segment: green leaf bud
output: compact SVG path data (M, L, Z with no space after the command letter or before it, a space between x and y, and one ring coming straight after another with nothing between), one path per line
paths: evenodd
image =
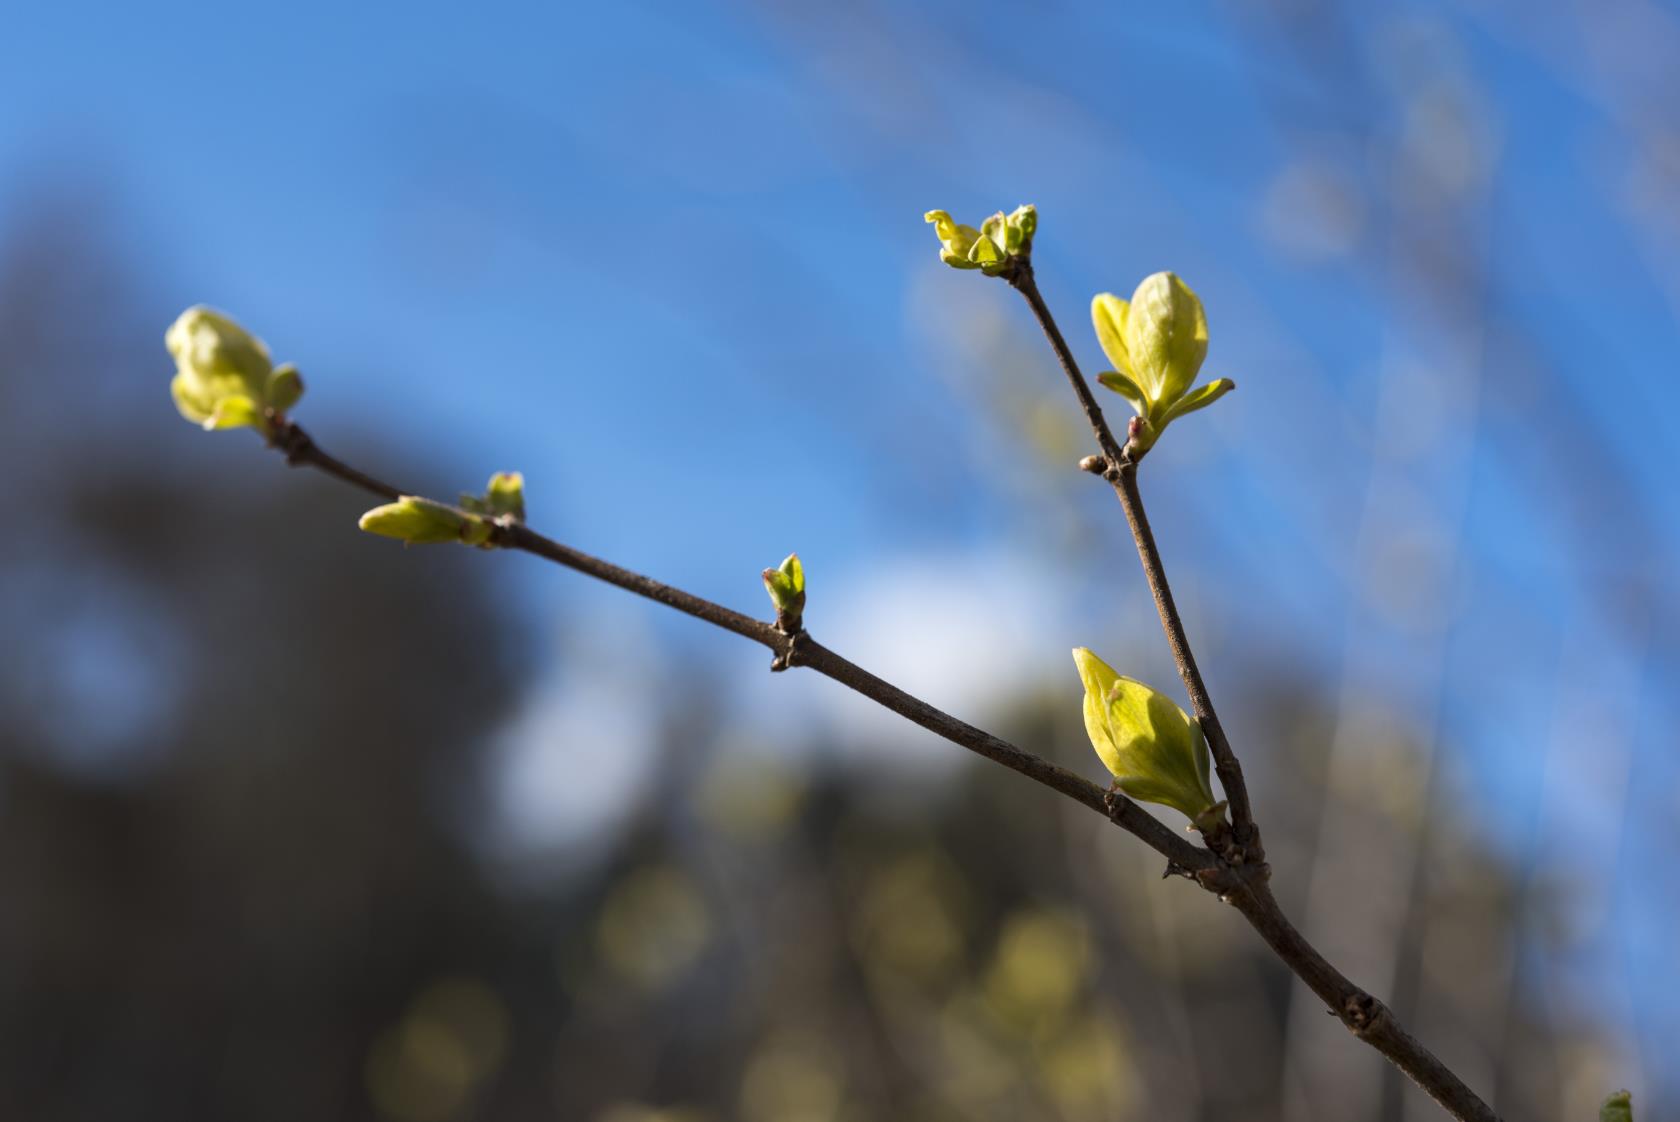
M1037 213L1035 207L1029 204L1020 206L1008 216L1006 221L1009 232L1009 241L1005 248L1011 253L1030 253L1032 240L1036 232Z
M1172 272L1160 272L1147 277L1135 291L1126 324L1127 353L1134 366L1132 375L1152 401L1167 405L1177 401L1189 389L1204 360L1209 340L1203 305L1194 292Z
M491 476L485 495L461 493L459 504L460 508L471 513L496 518L505 517L518 522L524 522L523 475L516 472L502 472Z
M1130 303L1110 293L1097 294L1092 303L1093 325L1104 353L1116 369L1098 375L1099 383L1125 397L1148 424L1147 439L1134 447L1134 455L1141 455L1174 419L1209 405L1236 386L1230 379L1221 379L1190 390L1207 352L1208 334L1204 310L1198 296L1174 273L1162 272L1148 277L1138 286Z
M1072 653L1085 689L1084 714L1086 729L1094 749L1123 792L1133 798L1174 807L1199 826L1208 823L1218 807L1211 788L1209 751L1201 728L1171 698L1138 681L1120 675L1090 650L1077 647Z
M1632 1122L1631 1095L1628 1091L1622 1090L1608 1096L1600 1109L1600 1122Z
M1142 416L1133 416L1128 420L1126 450L1127 454L1134 462L1142 457L1155 443L1161 430Z
M274 418L292 407L302 396L303 384L295 365L273 366L266 345L222 312L200 305L183 312L165 334L165 345L176 361L177 371L171 383L171 394L182 416L210 430L251 427L270 434Z
M485 498L488 510L492 515L510 517L515 521L524 521L525 513L523 490L523 475L518 472L499 472L490 478Z
M367 532L400 540L407 544L425 544L455 542L469 545L488 546L492 531L491 525L473 514L422 497L404 496L397 501L375 508L365 513L359 521L359 527Z
M776 611L778 623L793 627L799 626L805 601L805 582L802 564L797 554L790 554L776 569L763 569L762 578L767 592Z
M291 409L303 395L304 387L301 377L295 365L287 363L275 368L268 380L266 391L266 400L269 408L279 415Z
M996 276L1007 270L1013 258L1024 257L1030 254L1032 238L1036 230L1036 209L1029 205L1024 205L1007 215L999 212L986 219L980 229L956 223L946 211L936 210L925 213L925 221L934 224L941 244L940 259L947 264L958 269L980 269L987 275Z
M185 418L208 428L227 428L247 424L261 426L272 366L266 346L226 315L202 305L185 310L166 332L165 343L178 367L170 388L177 407ZM248 406L234 405L217 417L219 405L231 398L244 398Z

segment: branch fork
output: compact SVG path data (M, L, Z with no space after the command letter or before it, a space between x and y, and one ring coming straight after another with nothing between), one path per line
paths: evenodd
M1079 468L1107 480L1121 504L1178 670L1210 751L1232 816L1203 827L1203 845L1195 845L1116 789L1103 790L1088 779L941 711L817 643L804 628L799 611L779 609L775 623L759 620L547 538L512 517L485 518L493 546L529 553L659 603L763 645L773 653L773 672L801 665L829 677L933 733L1015 771L1100 813L1166 858L1165 876L1185 876L1238 910L1274 952L1358 1038L1382 1053L1460 1122L1498 1122L1493 1112L1461 1079L1398 1024L1386 1006L1343 976L1289 922L1270 891L1270 873L1240 764L1217 717L1190 648L1138 490L1137 465L1145 450L1133 425L1124 444L1117 440L1037 287L1031 266L1029 230L1026 244L1015 247L1001 265L985 267L1023 295L1048 340L1088 420L1101 452L1081 459ZM278 408L261 417L264 438L293 466L309 466L386 500L397 501L407 493L330 456Z
M1165 875L1186 875L1223 901L1236 907L1282 960L1358 1038L1382 1053L1450 1114L1463 1122L1498 1122L1491 1108L1436 1056L1398 1025L1385 1005L1340 974L1289 922L1269 889L1270 872L1241 766L1218 718L1191 649L1138 488L1136 472L1145 449L1139 442L1140 418L1132 417L1124 446L1116 438L1040 292L1027 254L1014 259L1001 276L1025 298L1056 356L1086 416L1101 452L1079 461L1080 470L1100 476L1114 489L1131 531L1173 658L1213 757L1216 772L1229 804L1232 822L1220 822L1204 832L1199 864L1170 857Z

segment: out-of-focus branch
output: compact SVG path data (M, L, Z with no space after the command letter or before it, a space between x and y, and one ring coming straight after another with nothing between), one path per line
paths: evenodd
M941 737L1019 773L1102 814L1166 858L1171 871L1189 876L1218 879L1219 867L1212 854L1166 826L1125 796L1102 788L1079 775L933 707L816 642L803 628L790 632L555 541L511 519L497 519L489 544L529 553L659 603L763 645L775 654L774 668L807 667L855 691ZM407 492L354 468L324 451L304 429L289 419L276 419L269 441L295 466L309 466L388 501L399 500Z
M1385 1005L1341 974L1290 922L1270 891L1269 875L1242 769L1218 719L1187 638L1143 504L1137 481L1138 459L1118 443L1037 286L1029 256L1022 253L1002 276L1024 296L1073 388L1101 449L1101 463L1080 465L1101 474L1113 487L1127 519L1174 661L1210 747L1233 820L1229 838L1212 831L1206 838L1218 867L1196 873L1196 879L1238 909L1272 949L1354 1034L1386 1057L1460 1122L1498 1122L1491 1108L1449 1068L1400 1025Z

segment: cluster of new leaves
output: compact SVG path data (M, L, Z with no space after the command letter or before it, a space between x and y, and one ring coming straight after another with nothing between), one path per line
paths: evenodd
M176 360L177 372L171 384L172 397L183 417L210 430L250 426L268 434L275 418L281 416L301 398L304 387L296 368L290 364L273 367L266 345L223 314L200 304L183 312L165 334L166 347Z

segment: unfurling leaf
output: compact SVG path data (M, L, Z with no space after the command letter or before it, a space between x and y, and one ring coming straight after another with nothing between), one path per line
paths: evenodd
M1098 376L1099 383L1123 396L1132 403L1141 415L1147 412L1147 402L1142 390L1127 375L1118 372L1104 372Z
M1206 407L1236 387L1235 381L1228 378L1221 378L1201 386L1182 397L1166 411L1160 421L1160 427L1164 427L1177 418Z
M1169 697L1140 682L1120 675L1090 650L1078 647L1072 653L1085 689L1084 716L1087 733L1098 756L1115 777L1120 790L1135 798L1174 807L1199 825L1210 821L1210 813L1218 809L1211 787L1209 753L1201 728Z
M516 521L523 521L525 516L522 474L517 472L501 472L491 477L486 494L487 503L493 515L510 517Z
M1229 379L1220 379L1192 391L1191 387L1205 357L1208 343L1206 317L1199 297L1173 272L1153 273L1139 284L1130 303L1110 293L1097 294L1092 303L1093 325L1103 351L1115 369L1097 376L1101 384L1125 397L1148 424L1142 440L1134 441L1134 453L1141 454L1178 417L1209 405L1235 386Z
M481 495L462 494L460 498L460 508L473 513L485 515L495 518L507 518L517 522L523 522L525 517L522 474L517 472L499 472L490 478L485 494Z
M999 212L986 219L980 229L956 223L945 210L928 211L923 218L936 226L936 235L941 242L940 259L952 267L962 269L980 269L987 275L996 276L1008 269L1012 259L1029 255L1033 236L1036 230L1036 209L1024 204L1008 215Z
M426 544L456 542L469 545L488 546L492 531L491 525L475 514L417 496L403 496L398 501L375 508L365 513L359 521L359 527L367 532L400 540L407 544Z
M775 609L778 621L796 626L800 621L805 603L805 581L802 565L797 554L791 554L776 568L763 570L762 577L767 592Z

